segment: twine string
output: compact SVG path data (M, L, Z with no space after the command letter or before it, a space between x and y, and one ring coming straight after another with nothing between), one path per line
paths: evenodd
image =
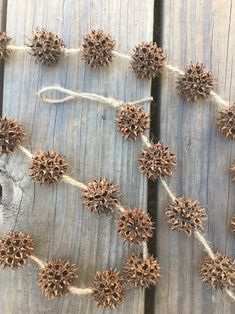
M67 102L75 99L80 98L105 104L115 108L118 108L124 104L124 102L110 97L105 97L97 94L80 92L80 91L75 92L69 89L64 88L60 86L48 86L43 88L38 92L38 96L40 100L49 104L58 104ZM46 97L44 93L49 91L55 91L60 92L66 95L68 95L61 98L54 98ZM131 102L127 102L131 104L136 104L143 103L147 101L152 101L154 97L147 97Z
M78 288L74 286L70 286L68 289L72 294L83 295L91 294L92 293L92 289L90 288ZM47 263L37 257L33 255L32 256L31 254L30 259L33 261L38 265L40 269L44 269Z
M169 186L166 182L162 177L160 177L160 181L168 194L173 202L174 201L176 200L176 196L174 195Z
M210 258L214 260L215 259L215 255L212 249L209 244L207 239L198 231L194 231L194 234L197 239L203 246L205 250L208 254L210 257Z

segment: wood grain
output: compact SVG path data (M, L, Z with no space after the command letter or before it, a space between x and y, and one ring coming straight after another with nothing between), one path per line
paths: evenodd
M58 66L49 68L34 64L34 59L24 52L15 52L5 66L3 109L3 114L15 118L25 126L29 137L24 145L33 151L53 149L65 155L71 166L71 175L85 183L94 178L104 176L118 184L123 196L123 205L130 207L136 206L146 210L147 188L146 181L137 168L137 155L141 147L141 142L124 141L114 128L115 111L100 104L78 100L68 104L50 105L39 103L35 93L43 86L55 84L74 90L97 93L106 96L110 96L127 101L131 101L150 95L150 82L144 82L135 78L127 61L117 60L107 69L99 71L92 70L85 65L78 55L70 55L62 59ZM10 183L6 185L13 190L11 204L1 204L1 234L13 228L26 230L35 238L37 245L35 254L45 260L55 257L68 258L79 266L79 287L88 286L95 272L110 267L121 267L130 250L117 236L115 229L115 221L113 217L98 217L81 207L80 192L62 183L57 186L49 187L40 186L31 182L27 174L28 160L20 151L13 156L1 158L1 168ZM90 0L70 1L55 0L45 1L27 0L17 1L9 0L7 11L7 30L14 39L14 44L23 45L38 25L57 32L64 38L67 47L80 47L83 34L93 28L100 28L110 32L116 40L118 50L124 53L131 52L132 48L141 41L151 40L153 24L153 0L106 0L96 1ZM28 313L90 313L109 313L110 311L98 310L91 298L69 295L56 301L46 301L37 285L38 268L30 262L23 271L0 271L1 312L9 314ZM144 292L140 290L132 290L116 313L144 313ZM149 111L149 104L145 104L145 109Z
M234 189L235 185L231 181L229 170L235 151L234 143L221 137L218 133L215 126L217 106L207 101L198 104L185 102L177 95L175 87L176 76L165 74L162 80L161 98L160 133L161 141L170 146L177 155L178 159L178 168L176 173L168 182L177 195L184 195L200 201L206 208L208 215L208 223L205 232L215 249L227 254L235 258L235 237L230 234L229 225L230 219L235 207ZM235 36L233 30L235 26L235 12L234 1L209 0L205 1L164 0L163 5L163 46L168 57L168 62L182 69L191 62L203 62L207 68L211 69L216 79L215 90L226 99L233 102L235 98L235 70L234 66ZM232 314L235 310L235 306L227 296L220 291L213 291L202 285L198 275L198 263L205 254L196 240L187 238L183 235L176 232L170 232L164 221L164 211L170 200L161 186L158 193L157 251L162 268L162 281L156 290L155 307L155 313L174 314Z

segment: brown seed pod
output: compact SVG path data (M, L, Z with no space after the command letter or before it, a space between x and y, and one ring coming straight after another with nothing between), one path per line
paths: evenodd
M26 264L26 260L33 254L35 244L32 238L27 234L23 232L18 232L14 231L16 232L10 232L0 239L0 263L3 267L4 268L10 268L14 269L22 267Z
M123 135L125 139L131 139L135 140L145 132L150 126L150 118L148 113L144 111L142 107L132 104L127 103L122 106L120 111L118 113L116 119L116 126L118 131Z
M97 68L98 69L109 65L113 60L113 51L115 47L115 41L111 38L110 34L107 33L102 30L96 30L94 29L87 33L83 36L82 53L82 57L88 65L89 65L93 68Z
M152 42L143 42L134 48L134 54L132 55L132 59L131 63L134 73L136 74L138 78L145 79L149 79L153 78L157 76L161 73L163 68L165 64L165 60L166 58L163 52L163 49L157 46L157 44Z
M229 288L234 287L235 283L235 261L226 256L219 253L215 253L215 259L212 259L209 257L204 258L201 262L199 267L199 271L202 281L207 284L212 288Z
M116 206L120 204L120 195L117 186L113 184L114 183L103 178L100 179L95 179L91 182L87 184L87 188L83 191L82 197L83 201L83 206L88 208L92 212L94 212L100 214L110 214L114 210Z
M26 134L22 125L15 120L13 119L9 119L5 118L0 118L0 156L4 154L12 154L16 146L22 142L25 138Z
M235 235L235 215L233 215L231 219L231 229L232 233L234 233Z
M64 54L64 50L65 46L63 39L59 37L57 33L47 31L46 29L37 29L35 33L34 32L33 37L28 45L31 49L29 53L34 57L35 57L35 62L38 63L44 64L48 66L50 66L58 63L60 59L60 57Z
M155 143L157 144L153 144L149 147L141 151L138 161L139 163L139 170L149 179L153 181L155 181L161 177L170 176L172 175L172 171L176 168L176 155L171 152L168 146L164 146L164 145L160 143Z
M135 286L138 287L142 287L146 288L152 285L155 286L158 282L161 276L160 271L160 266L157 260L151 256L150 256L145 260L143 260L143 256L139 253L130 255L125 264L123 269L124 273L124 278L129 282Z
M76 273L77 269L76 265L67 260L59 259L54 259L49 261L39 274L39 286L42 290L44 294L49 299L53 299L57 297L60 297L66 294L69 290L69 288L77 277Z
M140 244L145 241L147 241L151 236L152 238L154 228L151 219L148 214L143 211L143 210L136 208L132 209L126 210L122 212L117 223L117 231L120 236L124 238L124 242L128 242L132 244Z
M185 69L185 74L179 76L179 78L177 82L177 89L188 102L193 101L197 101L200 99L205 99L209 97L210 93L213 89L214 83L213 75L210 71L206 70L202 63L198 63L194 64L188 65Z
M192 232L199 230L203 230L204 224L207 217L204 208L202 208L198 201L196 201L184 197L180 197L174 200L176 201L171 202L165 212L165 217L166 221L171 228L171 230L176 230L181 232L185 232L189 236L191 236Z
M231 169L230 167L232 177L232 181L235 181L235 162L234 162L231 167Z
M11 53L11 49L10 49L7 47L12 38L8 36L8 34L6 32L0 31L0 60L4 60L8 59Z
M30 173L29 173L33 180L38 182L41 184L51 184L56 183L62 179L62 177L66 172L68 168L68 166L66 162L64 157L57 153L53 151L50 151L46 152L40 152L34 153L30 163Z
M96 273L92 282L92 295L98 306L105 308L110 308L114 309L118 307L123 301L124 297L125 287L123 282L123 278L117 270L111 268L111 269L103 271L104 272L96 272Z
M233 105L227 108L225 108L220 111L219 112L217 120L217 125L220 132L223 135L227 138L235 139L235 104L233 104Z

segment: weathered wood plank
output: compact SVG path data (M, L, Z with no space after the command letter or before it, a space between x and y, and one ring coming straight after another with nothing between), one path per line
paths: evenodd
M86 183L95 177L104 176L119 184L124 204L131 207L136 206L146 209L146 181L137 169L136 160L142 144L123 140L114 127L115 111L99 104L82 101L59 105L48 105L40 103L36 97L36 92L43 86L58 84L70 89L96 93L125 100L135 100L150 94L150 83L136 80L127 61L116 61L106 70L95 71L85 66L77 55L71 55L63 59L58 66L49 69L35 64L33 59L24 52L16 52L5 65L3 110L5 115L15 118L25 126L29 136L26 144L32 151L54 149L65 155L71 166L71 175ZM124 259L131 250L116 236L114 219L93 215L81 207L80 192L62 183L55 187L46 187L33 184L27 176L27 158L19 152L12 157L1 159L1 168L6 171L9 181L8 188L12 185L14 194L11 203L1 207L1 214L3 221L1 230L2 234L12 228L28 231L37 241L36 255L46 260L53 257L67 257L79 266L79 286L84 287L89 285L95 271L114 266L121 268ZM152 39L153 12L153 0L142 1L138 0L67 1L57 0L49 1L23 0L19 2L9 0L7 12L7 30L14 39L16 45L22 45L38 26L42 26L52 31L57 31L64 39L68 47L80 47L83 34L93 28L99 28L109 31L116 40L118 49L124 53L130 51L138 42ZM106 313L110 311L97 310L96 306L89 298L70 295L55 301L46 301L37 285L37 267L30 262L24 270L0 272L1 312L10 314L19 313ZM144 313L144 294L142 290L129 292L124 304L119 308L118 313ZM148 104L144 107L149 110Z
M196 104L187 104L176 94L174 75L165 75L162 80L161 101L161 137L161 141L171 146L178 158L178 168L176 173L169 182L172 188L177 194L193 197L206 206L208 215L208 226L205 232L215 248L235 258L235 240L229 230L229 220L235 207L234 186L229 175L229 167L235 152L234 143L224 139L218 133L215 126L216 112L217 108L215 104L207 102ZM232 102L235 98L235 85L234 81L235 73L233 62L235 47L235 35L233 31L235 24L235 10L233 1L226 2L217 0L199 1L181 1L165 0L163 4L163 47L167 54L169 63L178 66L182 69L191 62L202 62L214 73L217 83L215 89L221 95ZM202 285L197 272L198 263L204 254L201 247L195 240L187 239L181 234L170 232L164 221L163 214L169 199L161 186L158 195L158 215L157 250L162 268L162 280L156 291L155 307L156 313L173 314L200 314L205 313L210 314L234 313L234 305L228 297L220 291L215 292Z

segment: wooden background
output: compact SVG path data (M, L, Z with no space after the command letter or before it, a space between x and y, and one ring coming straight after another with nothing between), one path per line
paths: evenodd
M54 149L65 155L71 166L71 175L85 183L96 177L105 176L119 184L125 206L147 208L147 182L137 170L136 161L141 144L123 140L114 127L115 112L99 104L82 101L59 105L48 105L40 103L36 97L36 92L43 86L58 84L71 89L98 93L105 96L111 96L128 101L151 95L151 83L136 80L127 61L116 60L107 70L95 71L86 66L77 54L64 57L58 66L49 69L35 64L33 59L24 52L15 52L0 72L4 83L2 103L3 114L14 118L23 123L29 136L25 144L31 151ZM93 215L81 207L80 192L62 183L56 187L40 187L29 180L27 173L28 159L18 151L12 158L0 158L2 196L0 204L0 217L1 235L12 229L23 229L31 234L37 241L36 255L45 260L55 257L69 258L79 266L79 287L88 286L95 271L115 266L121 269L123 261L131 250L116 236L114 219ZM163 214L169 199L162 187L156 184L156 243L153 251L160 260L162 271L162 278L153 295L147 290L147 307L145 301L144 291L137 290L129 292L124 304L116 311L98 310L90 298L70 295L56 301L46 301L37 285L38 267L30 262L23 271L0 271L1 314L38 313L73 313L170 314L231 314L235 312L235 307L227 296L204 287L198 277L197 266L204 253L200 245L195 241L175 232L170 232L163 219ZM176 194L196 198L206 207L209 218L206 233L215 249L234 257L235 240L229 231L229 218L235 210L234 187L228 170L234 155L234 144L220 136L215 127L216 105L210 102L186 104L175 92L175 75L165 73L162 78L161 89L152 91L158 98L158 117L153 116L153 125L160 130L159 136L162 142L171 146L178 158L178 168L172 179L167 180ZM80 47L83 33L94 27L109 31L116 40L118 50L127 54L138 42L151 40L153 36L153 23L154 0L69 0L55 0L45 1L27 0L17 1L2 1L1 24L13 38L13 44L23 45L38 25L61 34L68 47ZM155 1L156 16L161 18L155 20L169 62L182 68L190 62L202 62L213 71L216 79L216 91L233 103L235 96L233 59L235 48L235 2L219 0L178 0Z

